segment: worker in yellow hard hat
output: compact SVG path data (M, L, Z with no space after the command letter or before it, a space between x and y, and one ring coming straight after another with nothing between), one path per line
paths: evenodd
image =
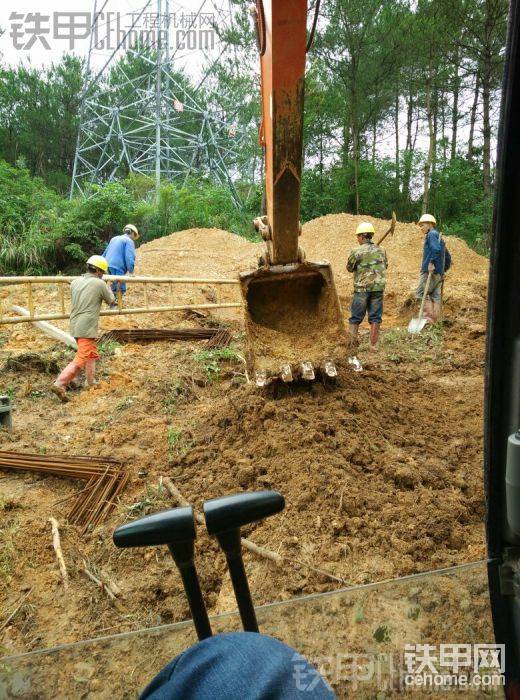
M379 332L382 320L384 291L386 283L386 270L388 266L387 256L384 249L372 242L372 238L375 233L374 226L368 222L362 222L357 226L356 235L358 246L350 253L347 264L347 270L354 274L354 291L349 322L349 328L353 346L357 348L359 327L368 311L368 318L370 325L369 345L371 350L376 350L378 346Z
M73 280L71 286L70 332L76 340L78 348L75 358L64 368L50 389L64 402L68 401L66 389L82 368L85 369L87 385L92 387L95 383L96 361L99 357L96 342L101 305L104 300L110 306L114 301L114 296L102 278L108 271L109 267L106 259L98 255L93 255L87 261L87 273Z
M430 214L423 214L419 220L418 225L424 235L423 252L416 298L421 301L429 278L429 283L423 312L426 319L432 323L438 320L440 313L442 284L445 273L451 266L451 256L442 237L436 228L437 223L435 217Z
M109 274L114 275L124 275L134 273L136 255L135 242L139 239L140 235L136 226L132 224L126 224L123 230L123 234L115 236L111 239L103 254L107 261L109 266ZM112 282L112 291L116 293L118 286L123 294L126 292L126 284L123 282Z

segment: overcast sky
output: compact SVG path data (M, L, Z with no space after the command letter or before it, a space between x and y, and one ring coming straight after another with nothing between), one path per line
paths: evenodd
M86 57L88 53L89 37L75 39L73 48L70 47L70 29L57 25L57 20L67 23L67 13L87 13L92 19L94 8L93 0L30 0L10 1L0 4L0 27L5 31L0 38L0 52L5 63L13 65L28 62L35 66L49 65L60 60L63 54L73 52L80 56ZM171 54L174 58L174 67L185 70L194 77L200 77L209 61L217 59L223 47L213 32L214 47L208 51L206 32L213 18L224 24L229 23L229 0L161 0L164 14L169 2ZM97 10L105 13L98 20L98 39L103 45L92 53L92 66L96 70L103 68L117 44L116 29L121 29L123 36L149 0L97 0ZM136 23L134 30L138 32L158 31L153 19L157 16L157 0L150 0L140 19ZM395 137L391 130L378 134L378 150L381 155L392 156ZM187 46L186 31L191 23L193 46ZM460 138L467 137L467 125L464 119L460 125ZM419 148L426 148L426 133L420 133L418 144ZM469 111L471 95L462 95L462 103L466 103ZM401 140L405 135L404 114L401 125ZM87 19L80 14L72 21L83 22ZM43 32L38 35L34 33L38 21ZM86 34L86 30L79 26L76 33ZM199 11L199 16L194 23L191 18ZM476 136L480 140L480 124ZM57 18L54 13L65 13ZM16 43L25 47L16 49Z

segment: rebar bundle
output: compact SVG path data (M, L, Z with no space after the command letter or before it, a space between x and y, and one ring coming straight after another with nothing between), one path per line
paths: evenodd
M227 347L232 341L232 335L228 330L219 328L180 328L178 329L115 329L103 334L100 339L101 342L110 341L115 341L120 343L141 342L180 340L208 340L207 348Z
M81 526L81 534L95 527L105 519L114 507L118 495L122 492L128 481L128 474L119 461L109 458L98 458L86 456L53 456L0 451L0 469L9 469L42 473L62 477L82 480L87 482L85 487L77 494L74 504L67 517L69 523Z

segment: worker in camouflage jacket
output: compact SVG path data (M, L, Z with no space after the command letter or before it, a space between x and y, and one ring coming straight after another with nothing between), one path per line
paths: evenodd
M371 350L377 350L380 325L382 321L383 307L383 298L386 281L386 270L388 266L387 256L385 250L372 242L372 236L376 233L371 223L363 222L358 225L356 232L358 246L350 253L347 264L347 270L354 274L354 292L349 323L352 344L357 348L359 327L367 312L370 325L370 334L369 341Z

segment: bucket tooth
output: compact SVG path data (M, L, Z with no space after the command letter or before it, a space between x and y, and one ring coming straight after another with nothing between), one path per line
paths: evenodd
M337 377L338 372L336 367L332 361L328 360L323 363L322 369L326 376L331 377L329 378Z
M293 376L290 364L284 364L281 368L280 375L283 382L288 383L293 381Z
M255 382L257 387L263 387L267 385L268 384L268 380L267 373L265 370L257 370L255 374Z
M311 381L315 379L315 375L313 366L311 362L307 361L301 363L300 367L301 371L301 375L303 379Z
M359 360L356 356L354 356L348 358L348 363L352 365L355 372L360 372L364 369L363 368Z

